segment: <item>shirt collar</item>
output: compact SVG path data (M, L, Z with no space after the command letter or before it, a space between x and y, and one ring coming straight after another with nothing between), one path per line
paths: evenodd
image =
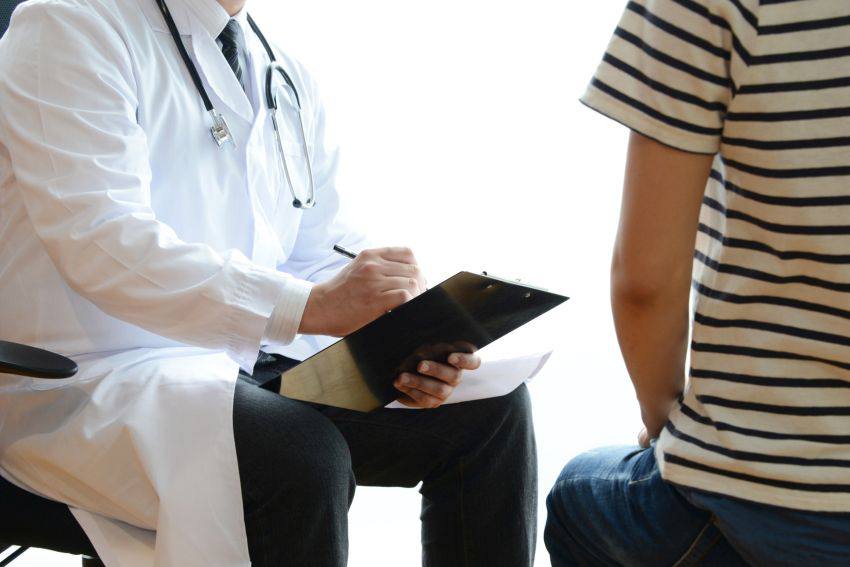
M203 30L207 32L212 39L217 38L224 29L230 19L230 17L226 10L221 6L217 0L185 0L185 2L198 20ZM244 7L237 16L237 22L241 13L243 19L246 18Z
M248 19L247 7L245 5L241 10L231 18L236 20L242 32L240 39L242 45L246 50L250 51L250 45L247 38L251 38L252 32Z
M243 6L242 10L240 10L237 14L232 17L237 20L244 33L248 34L247 33L249 26L247 17L248 15L247 8Z

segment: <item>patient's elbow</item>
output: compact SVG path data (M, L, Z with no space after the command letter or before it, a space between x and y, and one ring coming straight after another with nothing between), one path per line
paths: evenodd
M627 305L635 307L651 307L663 302L671 303L682 297L688 297L691 278L690 269L670 269L669 267L653 266L651 262L623 262L615 258L611 271L611 297L614 304Z

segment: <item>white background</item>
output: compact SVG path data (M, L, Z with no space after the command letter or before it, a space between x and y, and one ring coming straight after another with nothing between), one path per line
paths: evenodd
M515 278L570 295L572 299L553 313L483 352L490 355L557 349L550 363L531 385L540 458L540 540L537 565L550 564L542 540L545 495L568 458L594 446L633 442L639 429L639 414L616 344L608 301L608 266L617 220L627 130L583 107L578 100L599 61L626 2L619 0L580 2L561 0L432 0L426 3L401 0L303 0L297 3L250 0L249 8L267 35L306 64L319 82L343 156L340 185L348 215L381 243L411 245L432 282L464 269ZM350 516L350 566L416 566L420 563L418 494L415 490L359 488ZM79 559L32 551L15 564L21 567L79 565Z

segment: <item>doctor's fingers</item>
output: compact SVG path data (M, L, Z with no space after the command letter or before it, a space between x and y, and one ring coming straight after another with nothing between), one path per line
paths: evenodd
M463 370L477 370L481 365L481 360L479 356L475 354L463 353L454 353L449 356L448 361L455 368Z
M387 260L383 260L381 263L384 275L396 277L410 277L416 279L422 292L427 289L424 275L418 265L414 264L409 264Z
M422 293L424 290L420 282L416 278L410 277L395 277L389 276L381 279L377 284L376 288L383 292L395 290L408 290L415 297Z
M417 406L425 408L435 408L442 404L453 392L454 388L439 380L418 374L404 373L396 380L395 387L400 391L404 393L415 401Z
M386 247L369 250L367 251L384 260L408 264L416 265L417 261L413 252L410 248L404 247Z
M363 253L350 264L347 269L352 278L363 280L379 280L385 277L399 277L415 279L422 290L425 290L425 280L418 266L414 264L407 264L383 259L378 257L368 256Z
M455 366L427 360L419 363L417 367L417 372L421 375L434 378L452 387L456 387L460 383L463 371Z
M392 289L394 290L385 291L379 294L377 298L377 304L383 313L396 308L414 298L414 294L409 289Z

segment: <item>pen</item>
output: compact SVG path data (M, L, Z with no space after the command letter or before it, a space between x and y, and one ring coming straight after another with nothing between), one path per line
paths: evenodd
M336 243L333 247L334 251L350 259L355 259L357 256L357 254L352 252L341 246Z

